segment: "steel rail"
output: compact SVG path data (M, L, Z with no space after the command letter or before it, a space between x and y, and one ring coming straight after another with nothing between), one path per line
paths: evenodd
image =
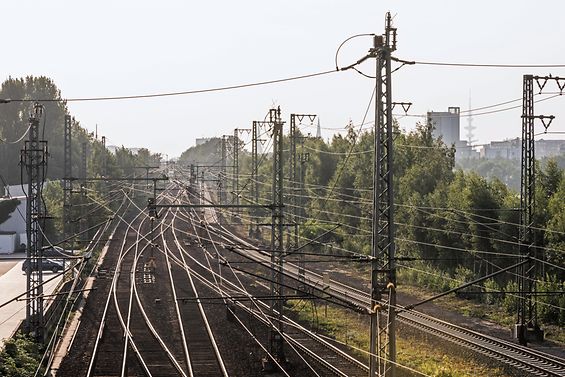
M168 246L164 236L164 231L161 234L163 245L164 252L166 261L168 274L173 296L174 302L175 310L180 326L180 333L182 341L183 352L185 356L186 364L190 377L194 377L189 351L188 349L186 336L184 328L180 309L178 303L178 299L175 286L174 280L172 274L172 270L169 256L170 250ZM160 225L163 226L163 223Z
M540 375L549 376L565 376L565 360L500 339L461 327L424 314L414 310L406 310L397 314L399 320L411 326L439 336L441 334L445 339L474 350L486 356L492 357L501 362L506 363L516 368ZM333 294L358 305L368 306L370 302L369 294L341 282L331 281L329 289ZM323 284L323 276L307 270L307 278L312 285L319 287ZM253 248L255 247L220 225L224 232L231 234L238 242ZM288 262L285 268L289 273L298 277L298 267ZM256 251L257 260L266 260L262 253ZM405 309L399 305L398 309ZM499 350L493 349L494 346Z
M308 337L314 340L317 344L322 345L330 350L342 359L346 360L348 364L353 364L358 368L362 369L364 374L368 370L366 366L345 352L339 349L330 343L293 321L287 317L285 317L285 321L292 323L293 327L303 333ZM334 374L340 376L346 376L348 375L338 369L326 360L322 359L318 354L320 350L313 350L304 345L301 341L291 337L287 334L283 334L283 336L288 337L291 343L298 347L309 355L313 359L320 363ZM262 316L264 313L258 313L253 310L253 315L268 326L273 326L272 322ZM218 275L219 278L226 281L234 289L244 294L247 292L232 283L224 277ZM222 292L208 279L209 288L214 289L217 293L222 294ZM203 268L207 269L213 274L217 274L216 273L200 263L196 258L191 258ZM268 305L261 301L253 300L266 308ZM247 310L248 308L239 302L238 305L242 305ZM173 226L173 233L178 229ZM205 279L203 276L199 275L200 279ZM199 242L200 246L203 243ZM198 234L195 236L199 238Z
M135 246L131 245L128 249L124 251L127 240L127 237L124 236L120 249L118 260L118 265L115 269L109 292L107 296L97 335L96 338L94 348L92 352L86 375L88 377L92 376L96 362L99 349L100 341L102 338L106 324L110 303L113 297L112 292L117 282L119 275L119 260ZM130 223L126 222L120 215L120 220L127 224L126 234L133 224L143 212L139 212ZM148 375L151 375L143 360L140 360L142 367ZM124 327L123 322L121 327Z

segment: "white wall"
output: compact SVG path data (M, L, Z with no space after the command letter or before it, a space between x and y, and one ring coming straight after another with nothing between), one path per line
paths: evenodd
M0 224L0 231L5 232L26 233L26 223L25 219L26 213L26 204L27 202L25 197L18 197L14 199L20 200L20 203L17 207L11 214L9 218L4 222Z
M17 236L14 232L13 234L0 234L0 254L9 254L14 252L15 250L16 240Z

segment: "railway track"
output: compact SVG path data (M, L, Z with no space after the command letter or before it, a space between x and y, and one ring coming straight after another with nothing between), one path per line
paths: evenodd
M289 318L284 316L288 329L283 335L289 346L302 357L309 358L305 362L310 364L314 363L326 372L322 375L351 376L365 376L368 371L367 366L308 329ZM227 274L222 274L214 270L207 258L207 265L193 257L194 253L184 252L200 267L200 273L193 272L198 278L201 283L205 284L212 290L216 290L217 294L224 296L228 295L243 296L247 295L254 305L247 306L238 301L231 301L229 306L235 310L242 311L252 316L268 328L274 325L268 314L269 307L267 303L261 300L253 299L253 295L240 282L235 282L226 278ZM183 224L173 227L177 244L181 245L179 240L188 235L194 237L196 243L200 245L204 243L203 239L211 240L215 237L209 232L209 228L201 226L206 221L193 212L182 217ZM194 228L192 233L178 231L189 224ZM218 281L222 281L224 288L219 288ZM263 295L269 287L263 286ZM200 238L199 232L208 233ZM212 245L217 248L217 244L213 242ZM210 253L209 257L216 257ZM203 248L204 253L208 252ZM205 276L207 271L209 276Z
M209 323L207 315L199 298L199 294L190 271L186 268L187 264L185 256L177 242L167 241L166 232L162 232L162 239L168 272L173 293L175 309L182 324L182 335L186 343L185 353L190 376L215 377L229 375L220 352L213 332ZM170 263L173 257L178 263ZM176 215L172 214L171 225ZM180 306L179 301L183 302Z
M147 298L144 299L137 288L139 282L146 283L148 278L145 269L141 268L142 275L137 275L143 253L150 245L149 232L142 229L146 226L147 217L142 217L143 212L141 210L139 214L127 227L126 234L121 245L118 260L112 280L110 292L107 296L105 305L96 340L86 375L90 376L129 375L187 376L186 372L176 360L177 356L173 354L159 333L163 328L159 331L145 309ZM138 221L137 230L133 226L134 221ZM161 323L161 327L167 326ZM144 286L143 292L147 291Z
M532 375L547 376L565 376L565 360L520 345L483 334L443 321L414 310L405 310L399 305L398 320L407 325L439 337L474 351ZM306 271L306 280L309 285L319 290L324 289L334 297L361 308L370 308L370 298L369 294L341 282L331 281L329 287L325 287L324 277L312 271ZM216 224L207 224L215 233L220 236L223 242L240 248L238 255L245 255L250 259L266 266L270 265L270 256L263 252L253 245L224 227ZM285 275L297 281L299 280L298 266L287 262L285 266Z
M147 219L140 207L137 218L125 224L125 230L117 232L123 236L109 291L104 303L104 312L92 351L87 376L131 375L162 376L216 376L245 375L231 370L224 361L217 340L222 339L217 334L218 328L209 323L210 307L202 303L202 296L216 296L235 320L264 351L269 353L264 344L240 317L252 318L266 329L272 328L276 317L272 318L268 306L268 287L257 278L232 270L225 256L237 254L241 259L246 258L264 270L270 268L270 256L228 229L212 222L216 218L214 212L200 218L197 212L177 209L165 211L154 240L149 239ZM561 359L456 326L411 310L398 313L398 319L405 324L468 348L532 375L547 376L565 376L565 362ZM322 337L284 315L285 333L285 347L302 359L311 375L364 376L368 373L366 365L352 357L326 338ZM306 281L310 289L328 292L334 299L357 308L368 308L370 302L368 293L333 280L327 288L323 276L312 271L306 271ZM188 192L176 188L162 195L161 200L178 203L183 194L182 202L189 202ZM285 263L285 281L298 285L298 267L292 263ZM148 255L152 243L157 244L154 257L159 267L153 274L147 270Z
M414 310L405 310L400 305L397 317L400 322L412 327L429 333L497 360L514 368L538 376L565 376L565 360L560 358L527 348L523 346L480 333L443 321ZM343 301L365 308L370 307L370 298L369 294L341 282L331 281L326 292ZM261 252L251 244L225 228L220 226L212 226L216 231L224 235L224 241L241 245L246 248L245 252L251 259L265 264L270 263L269 256ZM311 271L306 271L306 281L312 286L320 290L325 289L324 276ZM285 263L285 274L297 281L299 277L298 266L291 263Z

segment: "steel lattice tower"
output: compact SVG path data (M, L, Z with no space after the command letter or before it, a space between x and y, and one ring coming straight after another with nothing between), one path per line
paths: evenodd
M220 192L219 197L220 204L226 204L226 194L225 192L227 188L226 185L226 166L227 160L226 162L227 154L227 136L223 134L221 142L221 160L220 175L219 188Z
M298 205L299 205L297 196L299 189L297 181L298 181L297 156L297 152L296 148L297 138L296 122L297 114L290 114L290 131L289 138L290 144L289 165L290 185L291 194L289 200L291 207L293 217L294 229L294 233L293 237L290 237L291 241L287 246L290 251L298 248ZM301 253L301 257L299 260L299 275L302 281L304 276L303 265L303 253Z
M297 146L299 139L302 144L306 136L301 136L296 127L296 119L301 122L306 116L312 124L317 115L311 114L290 114L290 135L289 133L290 146L289 166L291 194L289 199L292 210L294 227L294 236L290 238L292 240L288 247L289 250L296 250L299 246L299 230L300 216L303 216L302 210L303 180L303 176L304 164L307 159L304 153L299 154L297 151ZM304 253L300 253L298 266L299 268L299 280L304 283L305 260Z
M283 345L283 298L284 294L283 281L283 254L284 250L283 239L284 214L283 207L283 169L284 165L283 156L283 123L281 119L281 113L280 108L270 110L270 122L272 126L273 148L273 170L272 193L272 216L271 239L271 265L272 275L270 287L272 298L270 302L270 311L271 317L275 322L276 329L271 328L270 335L270 352L277 360L284 363L285 359Z
M40 265L43 256L42 247L42 234L40 221L44 216L41 202L42 188L45 177L45 173L47 150L47 142L39 139L39 125L42 114L42 106L36 103L29 119L29 138L25 143L24 148L21 153L21 165L27 174L27 198L26 221L27 245L27 263L26 274L27 278L26 307L26 331L42 341L44 336L43 278L42 269Z
M259 191L258 172L258 131L259 125L257 121L252 121L252 132L251 155L251 193L251 197L254 203L254 204L258 204ZM252 216L256 215L256 211L254 209L250 209L251 214ZM253 226L251 224L250 229L250 234L252 234L252 230ZM258 225L257 227L256 232L259 233Z
M63 192L63 237L66 241L67 245L72 245L72 242L68 240L73 232L71 220L72 212L72 180L71 182L72 174L72 119L70 115L65 115L64 132L64 169Z
M233 186L232 203L238 205L240 204L239 195L239 150L240 146L239 137L239 132L238 128L234 128L233 143ZM236 219L239 214L239 208L235 207L234 210L236 217Z
M553 116L534 116L534 78L538 83L540 79L547 81L548 77L541 78L530 75L523 75L522 132L521 167L521 192L520 199L521 203L520 230L520 252L522 261L528 260L519 269L517 276L519 296L515 334L521 344L527 344L529 329L534 337L542 335L537 319L537 309L536 300L532 298L536 291L536 262L530 258L538 259L536 237L534 230L535 198L535 157L534 122L536 118L540 118L546 127L545 119L553 120ZM544 85L544 83L540 88L540 93Z
M101 137L102 147L102 176L106 177L108 173L107 170L107 158L106 141L106 137L104 136Z
M393 131L391 65L391 54L396 48L396 29L392 28L390 12L386 14L386 30L384 36L375 36L374 47L370 53L376 60L375 125L373 199L372 269L371 284L371 300L373 312L370 323L371 330L370 345L370 376L394 376L396 357L395 318L396 295L395 250L393 176ZM381 304L384 294L388 294L388 305Z
M80 175L81 181L81 208L80 212L81 214L79 223L80 227L81 239L86 243L88 238L86 234L87 224L88 224L86 216L86 200L85 200L87 192L86 190L87 186L87 180L86 182L87 174L87 150L88 146L87 142L82 142L81 155Z

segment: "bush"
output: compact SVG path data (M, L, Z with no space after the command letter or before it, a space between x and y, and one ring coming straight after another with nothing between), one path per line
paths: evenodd
M475 279L475 276L472 270L462 266L457 266L453 279L450 283L450 288L453 289L458 287ZM470 286L456 292L456 296L464 298L476 298L476 294L467 294L473 292L480 292L480 287Z
M548 292L546 295L539 295L537 299L538 301L537 310L540 320L545 323L558 325L562 325L565 323L563 320L565 316L563 305L564 301L562 295L555 294L554 292L565 291L565 285L563 282L559 282L557 276L548 276L544 282L537 283L537 291L540 293Z
M4 344L4 348L0 354L0 377L23 377L34 376L42 354L42 348L41 344L34 342L32 338L18 333L12 338L5 340Z
M492 305L500 303L501 299L501 295L498 293L501 291L501 287L498 285L494 279L487 279L484 283L484 288L485 292L482 296L483 302L487 304ZM494 293L488 293L492 291Z
M502 304L503 304L503 307L507 314L512 314L516 313L518 302L518 296L514 293L505 293ZM515 281L511 280L507 284L504 290L506 292L518 292L518 286Z

